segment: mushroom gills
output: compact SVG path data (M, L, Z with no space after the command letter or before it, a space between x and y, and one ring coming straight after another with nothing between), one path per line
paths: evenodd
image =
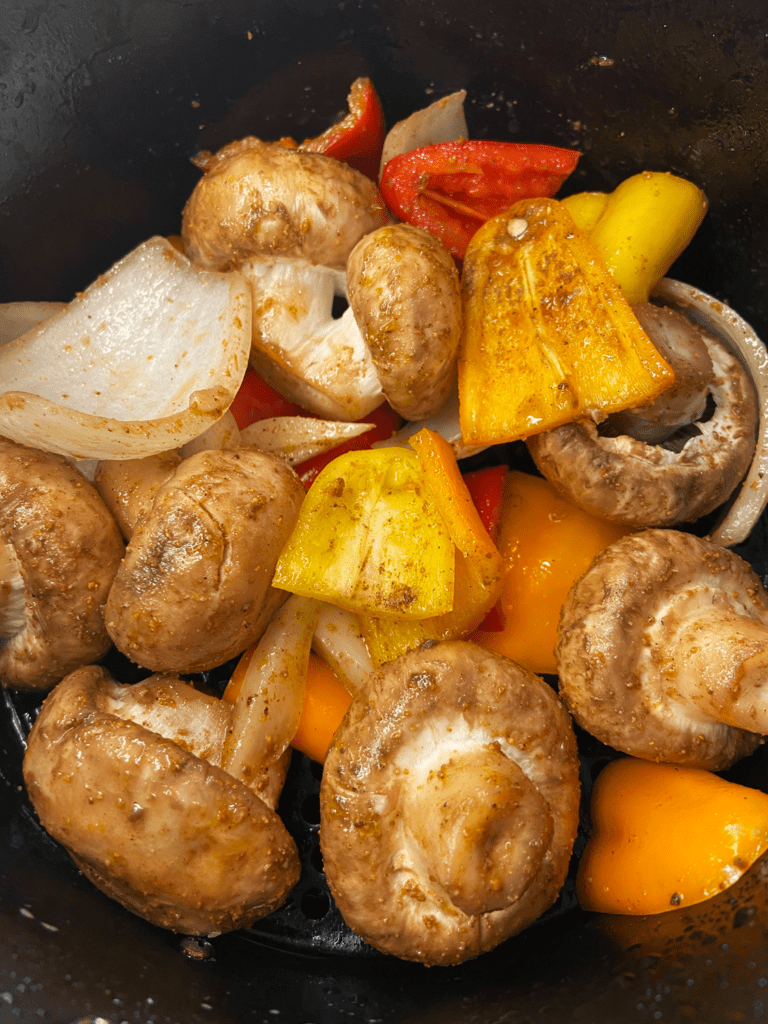
M421 730L393 760L400 770L409 774L409 785L403 789L400 848L395 870L414 879L429 877L450 903L469 916L503 909L519 899L534 879L539 868L540 852L550 844L553 832L552 812L526 771L515 759L518 753L483 728L471 728L459 714L433 723Z

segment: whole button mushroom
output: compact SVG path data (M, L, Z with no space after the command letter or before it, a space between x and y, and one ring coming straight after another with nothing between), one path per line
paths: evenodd
M297 848L276 813L253 789L221 768L219 764L232 709L175 678L155 677L133 686L119 685L99 666L87 666L67 676L47 698L31 732L24 761L24 775L29 795L45 829L66 848L88 880L128 909L156 925L182 933L211 936L249 926L281 905L300 876Z
M455 965L487 951L532 923L554 902L564 882L577 828L579 797L578 756L570 718L554 691L541 679L507 659L463 640L428 644L394 660L371 675L364 693L356 698L336 734L325 763L321 789L321 842L326 878L346 923L378 950L429 965Z
M383 227L365 236L352 251L347 266L347 284L350 306L370 352L385 395L391 406L407 420L424 420L442 406L448 397L455 379L456 357L462 326L462 309L459 279L455 264L448 250L430 233L405 223Z
M250 137L229 144L215 154L203 153L194 161L205 171L183 210L182 234L186 253L192 261L209 270L231 269L257 255L298 257L329 267L344 269L350 251L364 234L388 222L390 217L376 185L364 175L345 164L320 154L305 152Z
M125 550L117 525L96 490L65 458L0 438L0 638L0 679L5 687L23 690L48 690L69 672L104 655L112 645L104 623L104 605Z
M768 700L765 693L765 666L768 661L768 593L750 566L729 549L693 535L671 530L650 530L624 537L604 550L571 589L562 609L556 651L560 693L577 723L604 743L636 757L719 771L754 751L768 732Z
M138 523L108 597L105 616L108 631L118 649L139 664L154 671L195 672L208 670L239 654L260 637L271 617L289 595L270 586L277 559L294 526L305 491L293 470L279 458L254 448L202 451L183 461L169 480L158 489L150 510Z
M636 527L669 527L699 519L725 502L745 475L755 455L759 413L756 389L746 369L727 343L671 308L642 304L635 308L639 320L656 346L674 366L677 383L650 406L611 416L601 425L586 418L528 438L527 445L538 469L551 483L583 509L602 518Z

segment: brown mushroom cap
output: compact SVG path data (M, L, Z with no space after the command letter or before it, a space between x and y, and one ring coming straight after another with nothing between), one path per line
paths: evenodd
M105 624L117 648L136 662L154 671L194 672L208 670L235 656L259 639L272 615L288 595L270 586L277 559L295 523L305 491L293 470L283 460L255 449L240 449L201 452L182 462L174 476L158 490L151 511L145 516L130 542L107 601Z
M4 593L10 595L17 586L24 608L19 628L3 629L7 641L0 650L0 679L5 686L18 689L44 690L52 687L69 672L104 655L112 644L104 623L104 605L125 549L117 525L93 486L64 458L0 438L0 543L7 572L14 577L0 581Z
M740 361L720 340L702 330L701 335L713 365L713 375L709 390L716 404L711 418L697 422L694 430L679 452L671 447L649 444L628 435L602 436L592 420L580 420L528 438L527 445L539 470L555 487L588 512L632 527L671 526L695 520L717 508L730 496L749 467L755 451L758 416L755 388Z
M205 173L193 191L183 211L182 233L188 258L206 269L227 270L257 255L297 256L322 265L344 269L349 252L364 234L388 222L390 217L376 185L361 173L329 157L293 149L249 137L229 144L214 155L205 154L197 161Z
M579 796L578 759L571 722L556 694L542 680L508 660L464 640L429 645L402 656L371 675L364 697L355 700L335 737L326 761L321 788L321 845L328 884L347 924L377 949L426 964L456 964L487 951L533 922L553 903L563 884L576 832Z
M405 224L384 226L365 236L354 248L347 263L347 286L350 304L358 325L369 348L384 392L391 406L407 420L423 420L441 407L449 395L455 375L456 357L462 326L462 306L458 273L451 255L436 238L424 230Z
M66 677L46 700L30 735L23 768L29 795L45 829L68 850L82 871L97 887L135 913L157 925L188 934L211 935L247 926L279 907L300 875L297 849L278 817L253 791L201 757L118 713L122 688L99 666L88 666Z
M181 450L176 449L137 459L115 460L102 460L97 463L94 478L94 485L114 517L121 532L126 541L130 540L138 521L149 509L159 488L172 477L182 459Z
M749 565L731 551L684 532L650 530L622 538L602 552L572 588L562 609L556 650L561 695L577 723L606 744L634 756L720 771L756 749L768 727L768 705L763 694L768 646L768 595Z

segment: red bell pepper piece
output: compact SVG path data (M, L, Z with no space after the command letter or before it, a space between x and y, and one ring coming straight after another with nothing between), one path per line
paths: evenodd
M464 480L482 521L492 539L497 542L500 527L504 486L508 470L506 464L486 468L466 474ZM504 618L500 602L498 601L488 613L479 629L488 632L496 632L504 629Z
M500 526L504 483L508 470L507 465L489 467L466 474L463 478L474 504L487 531L495 543L497 539Z
M375 427L363 434L342 442L328 451L313 457L296 466L296 472L307 489L323 468L334 459L340 455L350 451L369 449L376 441L389 439L402 424L402 418L385 402L362 418L361 422L376 423Z
M380 100L370 79L360 77L353 82L348 98L349 112L344 119L328 128L324 133L314 139L304 141L300 148L306 151L322 153L347 163L378 183L380 163L386 129L383 111Z
M463 259L470 239L480 226L521 199L553 196L575 168L580 155L578 151L546 145L469 140L443 143L423 147L395 157L384 166L380 186L382 194L390 209L399 219L427 230L440 239L456 259Z
M297 415L310 416L310 414L297 405L291 402L273 388L255 370L248 368L231 405L230 409L239 429L243 429L253 423L266 418Z

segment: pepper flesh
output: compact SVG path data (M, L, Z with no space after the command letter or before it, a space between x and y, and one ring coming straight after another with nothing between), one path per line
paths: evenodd
M348 98L349 112L342 120L331 126L319 136L310 140L305 140L299 148L306 151L322 153L348 164L374 181L378 181L381 156L386 130L382 105L370 78L360 77L353 82Z
M667 172L645 171L625 179L611 194L582 193L569 197L564 203L581 230L588 234L590 242L600 258L610 270L630 305L647 301L652 288L667 272L692 239L707 211L707 199L703 192L693 183Z
M380 187L387 205L399 219L427 230L437 237L457 259L463 259L471 238L481 225L522 198L554 195L576 166L580 155L578 151L543 145L468 140L440 143L416 149L393 158L383 168Z
M373 662L381 665L430 639L443 640L464 638L480 623L495 604L501 591L502 559L482 520L459 470L449 443L436 432L424 428L410 440L422 467L426 489L446 525L456 550L455 561L454 594L458 596L450 610L440 615L417 621L388 621L376 616L358 614L358 620Z
M631 531L627 528L592 516L561 496L549 482L513 469L507 476L505 483L498 546L504 562L502 587L497 618L482 623L471 638L488 649L501 653L534 672L556 674L557 666L554 652L561 608L573 583L588 567L594 557L608 545Z
M591 806L593 831L580 860L576 884L578 900L584 909L615 914L654 914L703 901L732 885L768 847L768 794L727 781L702 769L650 762L632 758L622 758L608 764L599 775L592 791Z
M394 447L346 453L338 457L319 474L304 499L297 524L277 563L273 585L281 589L330 602L348 610L368 612L388 618L424 618L449 611L453 605L454 579L454 547L446 527L425 488L420 463L413 452Z
M589 415L604 418L607 414L650 402L674 381L674 373L645 334L614 280L562 204L551 198L523 200L483 226L474 236L465 260L463 286L465 326L459 353L460 422L464 443L486 445L516 440Z

